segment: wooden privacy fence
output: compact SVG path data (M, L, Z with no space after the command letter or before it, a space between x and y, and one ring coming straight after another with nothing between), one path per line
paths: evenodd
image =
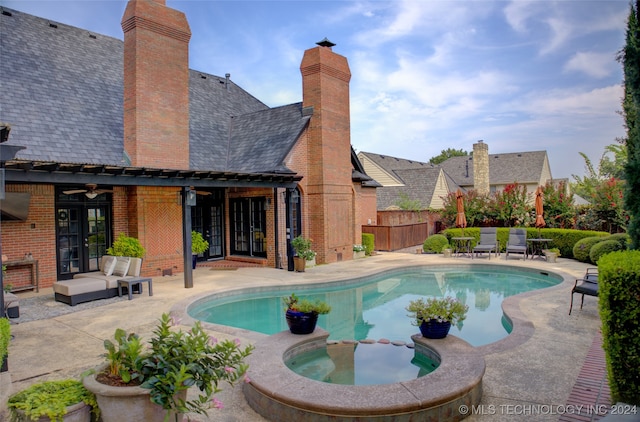
M429 230L430 222L401 225L389 226L380 226L366 225L362 226L362 233L370 233L374 235L375 246L375 250L384 251L392 251L410 247L417 245L421 245L429 235Z

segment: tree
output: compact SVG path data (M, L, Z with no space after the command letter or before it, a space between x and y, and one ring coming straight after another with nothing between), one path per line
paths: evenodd
M585 161L585 167L587 174L582 177L576 175L572 175L575 182L572 185L572 191L576 194L585 199L590 200L603 183L612 178L623 180L625 179L625 166L628 160L627 155L627 149L624 139L617 139L618 144L611 144L605 147L605 150L598 164L597 170L587 155L583 152L579 152Z
M440 154L431 158L428 162L432 164L437 165L447 160L452 157L459 156L466 156L470 154L468 152L461 149L457 150L455 149L449 148L445 150L442 150Z
M627 26L625 44L617 59L622 62L624 73L624 88L625 92L622 105L627 133L627 140L626 145L628 161L625 167L625 177L626 181L624 193L624 200L625 208L629 214L630 218L628 229L633 249L640 249L640 195L636 194L640 191L640 134L638 128L638 114L640 103L640 39L638 19L638 12L640 1L636 0L635 6L631 3Z
M567 193L566 182L560 182L557 186L553 183L547 182L543 189L543 208L546 227L551 228L573 228L574 220L576 212L573 203L573 193Z

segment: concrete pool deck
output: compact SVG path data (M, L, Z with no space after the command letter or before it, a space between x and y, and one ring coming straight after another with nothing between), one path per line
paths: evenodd
M466 421L509 421L514 420L557 421L566 408L576 381L580 378L583 364L599 332L600 323L596 298L586 297L583 310L577 308L568 316L570 292L574 279L583 275L588 265L561 258L554 264L540 260L504 259L504 254L498 259L445 258L441 256L404 253L380 253L374 257L309 268L304 274L266 268L240 268L236 270L219 270L203 267L194 271L194 288L184 289L181 275L153 278L154 295L149 297L146 292L130 301L125 297L114 302L46 319L19 323L11 326L14 337L9 346L9 366L13 393L39 380L75 377L102 362L103 340L112 337L115 327L138 333L145 339L149 338L159 316L164 312L182 313L185 305L195 297L242 288L303 284L358 277L398 267L437 264L488 264L521 266L554 272L564 276L562 285L518 297L514 310L531 323L532 331L525 336L508 338L509 345L494 343L481 348L486 362L481 407ZM224 390L217 397L225 404L222 410L211 409L209 419L197 415L190 419L196 421L211 420L249 422L266 420L249 407L239 386L232 388L222 386ZM238 338L243 342L255 342L265 336L257 333L223 328L211 333L218 338ZM54 305L51 289L42 289L38 296L49 296ZM189 326L189 318L183 315L182 325ZM19 298L26 298L35 293L22 293ZM585 407L597 404L589 401L584 403Z

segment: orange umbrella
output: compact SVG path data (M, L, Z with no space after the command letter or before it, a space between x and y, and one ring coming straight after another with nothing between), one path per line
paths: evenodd
M536 217L535 222L535 227L539 228L546 226L543 216L543 189L539 186L536 191L535 206ZM538 230L538 235L540 238L540 230Z
M464 229L467 225L466 217L465 214L464 209L463 194L459 188L456 193L457 204L457 208L456 227L461 227L464 236Z

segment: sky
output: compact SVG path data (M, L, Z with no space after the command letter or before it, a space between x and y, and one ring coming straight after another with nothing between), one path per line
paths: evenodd
M479 0L340 0L336 1L292 0L166 0L167 6L185 13L191 29L190 69L220 76L230 73L232 80L267 105L273 107L302 101L302 83L299 68L304 52L326 37L335 44L333 51L347 58L352 75L350 85L351 111L351 143L356 151L365 151L425 162L449 148L471 152L478 139L488 144L490 154L547 150L553 178L570 178L585 175L585 161L578 153L583 152L597 165L606 147L625 135L621 106L623 76L621 64L615 59L623 47L629 6L629 0L586 1L582 0L487 1ZM127 2L119 0L0 0L0 5L123 40L120 22Z

